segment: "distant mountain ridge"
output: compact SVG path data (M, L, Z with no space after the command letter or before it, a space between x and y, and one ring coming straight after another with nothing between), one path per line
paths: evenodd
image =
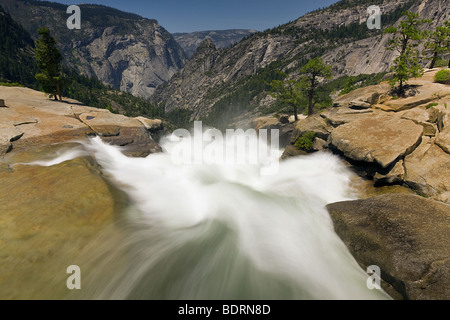
M420 14L422 18L433 19L432 28L450 18L450 7L440 0L342 0L327 8L309 13L293 21L267 31L255 33L228 49L218 50L207 44L200 54L195 54L179 72L168 82L158 87L152 101L168 110L185 109L192 113L191 120L205 119L211 125L217 126L219 121L226 119L229 123L236 119L258 115L275 104L274 100L267 92L269 88L267 84L276 77L275 69L283 71L291 78L297 78L300 67L313 57L321 55L326 63L332 65L334 78L363 74L383 73L389 70L395 57L395 52L386 50L387 42L390 36L379 30L368 30L366 23L368 5L379 5L382 13L382 28L397 23L401 17L402 12L409 10Z
M66 20L70 15L65 12L68 6L46 1L24 0L0 0L0 5L20 24L30 33L33 38L37 37L37 28L44 26L49 27L53 36L58 40L58 45L64 57L65 64L70 67L89 77L95 76L104 83L113 87L140 97L148 99L153 93L156 87L168 80L184 65L186 58L184 51L173 38L171 34L158 24L156 20L143 18L138 15L103 6L84 4L79 5L81 9L81 30L69 30L66 26Z
M255 30L243 29L231 29L229 30L221 30L203 31L188 33L174 33L173 35L175 39L180 45L184 50L188 57L190 57L194 54L196 50L201 44L205 39L210 38L214 44L218 49L222 48L226 48L240 41L244 38L258 31Z

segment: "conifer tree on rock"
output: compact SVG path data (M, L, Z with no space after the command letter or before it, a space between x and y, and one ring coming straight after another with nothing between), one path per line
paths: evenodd
M62 101L62 89L70 83L62 72L61 66L62 56L56 46L56 41L50 34L50 29L43 27L38 30L39 37L35 43L35 57L37 61L37 64L41 72L35 76L42 90L56 100Z
M404 87L408 79L423 75L423 69L420 63L419 54L416 48L424 37L425 32L420 30L420 26L431 21L424 19L418 19L420 15L406 11L403 15L405 19L401 21L398 27L391 27L386 29L385 33L393 34L393 38L388 43L388 50L396 50L399 52L399 56L394 60L394 64L390 70L394 73L393 77L390 81L391 86L394 87L398 82L398 86L397 90L400 95L404 95Z

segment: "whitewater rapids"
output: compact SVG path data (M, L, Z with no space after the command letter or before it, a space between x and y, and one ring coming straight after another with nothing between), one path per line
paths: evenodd
M145 158L130 158L123 155L118 147L107 145L98 138L93 139L49 161L41 161L32 164L48 166L82 156L94 156L108 180L128 196L129 202L127 209L119 214L116 223L103 233L88 247L78 262L83 273L82 289L67 298L102 299L382 299L389 298L382 290L368 290L366 283L368 276L358 265L336 233L325 206L329 203L356 198L350 187L351 173L331 154L321 153L293 158L279 163L276 175L261 175L261 164L228 164L224 163L184 164L177 161L173 151L177 144L191 141L174 142L167 139L162 144L165 153L152 154ZM280 152L272 149L278 160Z

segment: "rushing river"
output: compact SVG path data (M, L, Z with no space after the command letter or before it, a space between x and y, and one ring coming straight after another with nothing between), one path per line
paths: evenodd
M128 196L129 206L117 214L116 221L87 245L77 261L82 271L82 289L69 294L66 298L101 299L382 299L388 297L381 291L367 289L366 282L368 275L358 265L334 231L332 222L325 208L325 204L355 198L350 186L350 172L332 154L320 153L279 162L276 174L261 174L262 163L228 163L217 161L187 164L177 158L176 147L192 141L173 142L167 139L162 143L165 153L149 155L145 158L128 158L116 147L105 144L97 137L69 151L52 160L32 163L36 165L51 166L72 159L89 155L95 157L107 179ZM280 157L280 151L275 147L269 157Z

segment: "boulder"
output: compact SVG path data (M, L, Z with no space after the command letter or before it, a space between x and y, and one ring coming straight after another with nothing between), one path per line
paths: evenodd
M363 101L355 100L357 101L353 101L349 102L348 107L352 109L367 109L371 108L371 104Z
M322 118L319 114L315 114L304 119L299 120L295 125L294 129L292 133L290 142L293 144L297 141L297 139L307 132L314 132L319 139L327 140L332 128L323 117Z
M351 108L345 107L340 108L335 108L326 110L321 113L321 117L325 118L327 122L332 126L335 127L357 120L361 119L365 117L369 114L373 114L379 112L371 109L364 109L356 110Z
M295 121L295 117L296 116L292 115L290 116L289 117L289 123L294 123ZM299 120L304 119L305 119L308 117L302 114L298 114L297 117Z
M102 137L103 141L109 144L122 147L122 152L126 155L132 157L145 157L149 155L149 154L162 152L161 146L154 141L149 134L147 130L143 127L121 127L119 136Z
M291 157L293 157L302 155L306 155L310 154L302 150L298 150L297 148L292 145L287 145L280 159L283 160L285 160Z
M328 147L328 142L320 138L316 137L314 140L313 150L318 151L320 151Z
M438 119L438 112L436 112L436 109L427 109L424 107L415 108L405 111L398 112L402 119L406 119L411 120L420 125L424 127L423 135L428 136L435 136L438 131L437 123Z
M384 83L379 85L374 85L356 89L347 94L340 96L334 100L334 106L339 107L355 107L366 108L378 103L382 102L388 98L391 88L388 84Z
M404 162L403 160L399 160L390 171L386 174L384 174L377 172L374 177L375 185L389 185L399 183L401 183L404 179L405 172L404 167Z
M436 139L435 143L444 151L449 154L450 154L450 127L448 127L441 132L440 132Z
M347 157L353 160L377 164L384 168L388 167L400 158L412 152L420 143L423 131L423 127L416 124L412 121L380 114L380 115L367 116L363 118L340 126L333 130L330 136L330 141L333 146Z
M5 102L3 99L0 99L0 107L6 107Z
M450 127L450 95L443 99L442 99L441 103L437 106L430 107L430 111L435 113L437 118L436 122L438 127L438 130L441 131L448 127Z
M438 119L439 115L439 111L434 108L418 107L416 108L399 112L398 114L401 118L411 120L417 123L426 122L432 123L436 123Z
M406 172L404 181L407 185L421 194L426 196L438 198L440 194L450 191L450 154L445 152L428 137L424 137L422 142L416 150L409 155L405 157L405 166Z
M254 119L253 123L253 127L257 132L260 128L261 129L267 128L273 126L279 126L280 124L280 120L272 116L270 117L261 117Z
M383 287L393 298L414 300L431 299L449 300L450 294L450 206L439 202L414 195L402 194L388 194L364 200L351 201L329 204L327 208L334 223L334 227L336 231L360 265L365 269L372 264L380 267Z
M164 125L162 120L160 119L150 119L140 116L135 118L135 119L139 121L143 124L146 129L152 133L154 133L156 132L164 129Z
M279 130L279 148L283 148L290 144L290 140L294 129L294 125L289 123L290 124L283 125L279 128L274 128ZM268 139L271 139L271 131L268 131Z

